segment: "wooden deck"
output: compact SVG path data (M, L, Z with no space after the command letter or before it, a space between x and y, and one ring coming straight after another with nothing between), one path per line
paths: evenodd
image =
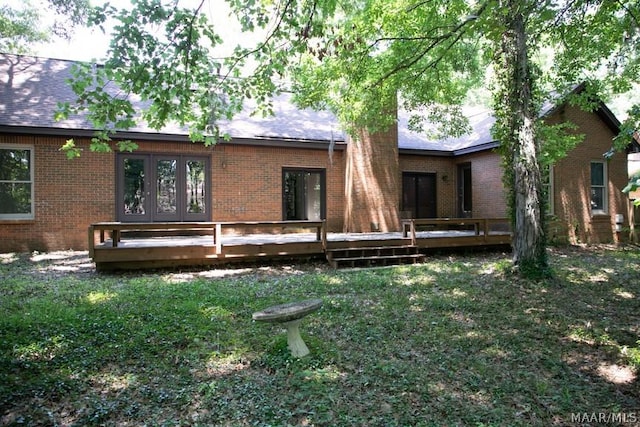
M401 233L327 233L325 222L319 221L194 222L172 223L134 223L104 222L92 224L89 228L89 254L99 270L136 269L188 266L201 266L271 259L300 257L315 258L326 258L328 251L347 249L415 246L419 252L434 249L502 246L511 244L508 219L425 219L403 220Z

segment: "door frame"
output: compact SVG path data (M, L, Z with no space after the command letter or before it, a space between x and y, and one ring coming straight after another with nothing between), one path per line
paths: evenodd
M283 167L282 170L281 192L282 202L282 216L283 220L287 220L286 211L287 213L287 201L285 187L286 174L291 172L308 173L316 173L320 175L320 183L321 187L320 192L320 214L321 220L326 219L326 193L327 195L326 186L326 170L321 168L310 168L288 167ZM302 220L308 220L308 213L305 209L305 216ZM305 188L305 199L309 190ZM304 203L305 207L306 203Z
M409 171L405 172L402 172L402 211L411 211L411 216L417 219L419 210L418 207L421 201L426 197L430 198L428 205L424 206L430 206L427 215L419 218L437 218L437 174L434 172L413 172ZM406 203L407 189L404 181L409 178L413 178L415 184L420 177L427 178L431 181L433 190L432 194L421 194L418 186L414 184L414 193L412 196L415 203L415 212L407 208Z
M212 209L210 156L193 154L151 153L116 153L116 189L115 193L116 201L116 220L122 222L171 222L194 221L210 221L212 216ZM124 159L139 159L144 161L145 214L138 214L124 215ZM157 214L157 196L156 191L157 169L156 165L158 160L177 160L176 177L176 201L177 209L176 214ZM205 213L187 213L186 194L187 189L186 162L193 161L204 161L204 171Z

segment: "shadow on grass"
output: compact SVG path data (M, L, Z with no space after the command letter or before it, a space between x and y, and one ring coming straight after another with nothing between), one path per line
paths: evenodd
M102 425L131 424L186 425L569 425L572 413L630 411L640 406L633 340L639 324L636 301L640 289L637 256L618 252L585 253L551 253L558 278L548 283L526 283L504 273L509 260L500 254L480 254L471 257L439 256L422 265L377 269L335 271L312 266L277 265L238 269L127 274L45 274L47 261L11 272L1 289L0 356L0 413L2 425ZM271 305L315 297L324 298L323 308L305 319L300 330L313 354L300 360L290 357L282 327L252 322L251 313ZM623 382L620 372L629 374Z

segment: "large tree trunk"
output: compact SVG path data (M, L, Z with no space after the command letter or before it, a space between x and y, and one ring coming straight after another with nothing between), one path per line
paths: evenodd
M536 125L537 113L532 90L533 84L528 55L526 28L522 2L518 0L507 0L506 28L502 41L502 62L499 66L503 88L501 104L503 108L502 113L504 140L502 141L507 169L504 173L511 174L506 183L511 184L510 205L514 228L513 233L513 260L516 267L526 275L546 274L547 268L546 246L541 199L542 189L541 173L538 158L539 149L536 136Z

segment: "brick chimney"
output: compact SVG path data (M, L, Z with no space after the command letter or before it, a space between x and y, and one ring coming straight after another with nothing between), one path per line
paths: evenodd
M344 232L387 232L400 230L400 215L399 211L400 193L400 179L398 145L397 110L394 106L396 113L396 121L386 130L371 132L366 129L359 129L349 138L346 151L345 198Z

